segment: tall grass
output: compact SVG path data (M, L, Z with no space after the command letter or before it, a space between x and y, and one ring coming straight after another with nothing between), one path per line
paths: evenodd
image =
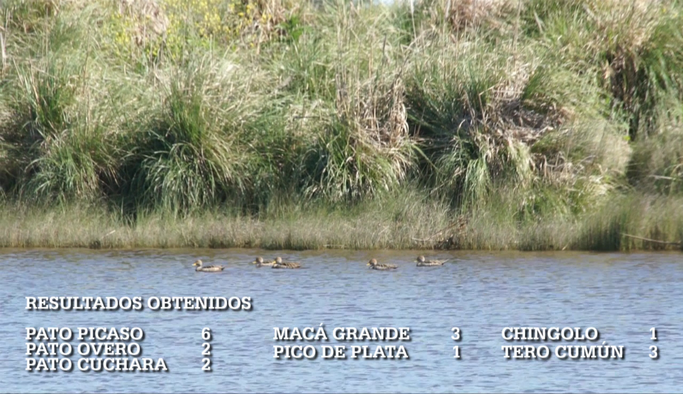
M243 178L245 155L237 144L239 129L235 130L232 117L243 116L233 112L240 109L232 103L225 103L231 92L221 89L226 82L207 71L202 63L194 68L171 74L171 80L162 89L161 105L148 121L141 123L141 129L134 131L132 143L135 147L127 159L126 167L130 173L123 176L130 177L130 189L125 191L143 205L176 212L208 207L231 196L241 197L246 189Z
M417 247L628 250L636 248L674 247L681 237L681 216L677 207L683 191L683 106L682 5L679 1L577 0L558 2L510 0L470 1L425 0L390 4L290 1L203 2L196 0L93 1L69 0L7 0L0 9L4 50L0 87L0 199L9 216L5 225L24 235L4 234L4 246L251 246L304 248L337 247ZM40 225L38 218L76 228L67 236L56 236ZM102 227L117 230L102 240ZM648 242L636 237L657 239L671 244Z

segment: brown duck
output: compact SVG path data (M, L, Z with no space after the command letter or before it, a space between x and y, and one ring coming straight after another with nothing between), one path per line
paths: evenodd
M367 264L371 269L376 270L391 270L399 268L395 265L389 264L382 264L378 263L376 259L372 258Z
M448 260L449 259L443 260L426 260L424 256L420 255L416 260L418 268L419 267L441 266L444 265Z
M198 259L192 265L197 267L194 271L201 272L219 272L224 270L224 266L216 265L214 265L204 266L202 260Z
M278 256L272 263L272 268L275 269L296 269L301 268L301 264L297 262L283 262L282 258Z
M266 266L272 267L275 262L264 262L264 260L263 258L259 256L251 263L257 266L255 267L259 267Z

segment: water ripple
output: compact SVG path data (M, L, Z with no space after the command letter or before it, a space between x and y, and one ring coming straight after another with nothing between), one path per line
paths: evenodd
M679 254L507 253L438 253L434 257L455 259L442 268L421 269L414 266L412 253L347 251L303 252L280 252L283 258L301 261L307 269L278 271L249 264L257 254L271 259L277 252L237 250L93 251L44 250L0 252L0 355L0 392L140 392L316 392L323 391L346 392L539 392L680 392L683 385L683 343L680 331L683 320L683 267ZM171 371L167 374L60 373L29 373L25 371L25 327L138 326L145 330L144 356L164 357ZM412 341L405 343L411 360L274 360L273 355L273 327L318 326L323 321L331 337L333 327L411 327ZM501 329L510 326L558 326L597 327L602 340L627 347L627 358L617 361L524 361L503 359ZM251 312L142 311L138 312L26 312L24 296L225 296L252 296L254 308ZM212 327L213 373L201 372L202 327ZM194 273L191 264L197 258L227 266L221 274ZM400 266L396 272L369 271L365 264L371 257ZM456 343L450 339L452 326L460 326L464 339ZM659 346L661 358L654 362L647 357L652 344ZM454 361L452 346L461 346L462 360ZM658 328L659 341L651 342L649 328Z

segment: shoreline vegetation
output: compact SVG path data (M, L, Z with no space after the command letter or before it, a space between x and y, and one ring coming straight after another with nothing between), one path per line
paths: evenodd
M428 0L382 4L328 0L4 0L0 12L0 247L85 247L98 248L245 247L300 250L330 248L373 249L590 250L598 251L683 250L683 39L683 3L671 0L477 0Z

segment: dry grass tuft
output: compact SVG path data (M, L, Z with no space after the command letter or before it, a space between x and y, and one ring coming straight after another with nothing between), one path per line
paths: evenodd
M118 11L122 18L126 18L133 24L130 34L134 42L139 46L147 45L151 41L155 41L165 35L169 26L169 21L162 7L154 0L118 0Z
M503 23L502 17L516 10L520 2L519 0L447 0L445 7L445 12L449 24L454 31L461 31L467 28L475 28L484 25L488 27L500 28Z

